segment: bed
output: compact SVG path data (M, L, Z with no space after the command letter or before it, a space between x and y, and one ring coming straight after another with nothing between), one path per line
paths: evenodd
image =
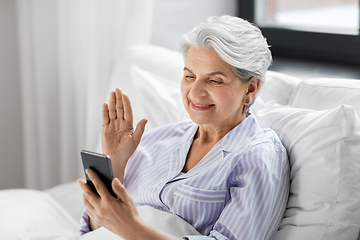
M262 127L270 127L276 131L289 153L291 168L291 183L289 200L284 218L275 237L276 240L301 240L305 239L322 240L359 240L360 218L360 118L360 81L355 79L318 78L314 79L302 79L268 70L267 78L252 109L253 113ZM147 130L163 124L182 120L188 117L182 105L179 89L180 81L182 76L183 60L179 53L158 46L146 45L132 46L130 51L119 59L113 71L110 89L121 87L129 96L132 101L135 121L147 116L149 120ZM80 216L83 210L82 195L80 188L75 181L43 191L27 189L12 189L0 191L0 239L119 239L103 227L91 234L80 237L78 232ZM149 208L142 208L138 211L146 221L161 229L177 236L184 234L197 234L196 230L178 217ZM117 84L121 78L130 79L120 86Z

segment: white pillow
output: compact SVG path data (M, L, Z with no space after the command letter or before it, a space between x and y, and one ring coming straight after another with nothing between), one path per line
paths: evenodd
M61 184L53 187L44 191L48 194L59 203L72 215L75 220L80 221L84 209L83 198L83 193L77 181L72 181L72 182ZM82 172L81 177L85 178L84 173L83 174Z
M258 96L262 98L264 102L270 101L271 100L275 100L276 103L283 105L287 105L293 90L298 83L301 82L301 79L285 74L272 71L267 71L266 76L266 80L261 87Z
M140 68L155 74L156 75L166 79L173 82L180 83L183 75L184 61L182 54L179 52L170 50L159 46L151 45L135 45L131 47L129 54L129 62L140 67Z
M187 115L181 99L180 84L173 82L142 69L136 65L132 65L130 69L131 75L137 94L136 100L133 104L134 111L134 123L143 118L147 118L148 122L146 129L148 130L158 126L174 122L180 121L188 117Z
M145 70L173 82L180 84L182 78L184 63L182 55L178 52L161 47L152 45L134 45L125 53L119 57L111 75L109 87L109 92L119 87L127 93L132 101L132 102L137 100L132 98L134 98L136 89L134 89L133 81L130 75L130 65L136 65Z
M181 81L183 73L184 61L181 53L158 46L152 45L133 45L128 51L119 57L112 72L108 89L108 93L118 87L122 89L129 97L133 106L134 118L134 124L135 126L140 119L148 117L142 113L141 110L136 110L137 106L141 106L140 100L144 101L142 96L139 100L139 90L134 84L133 75L135 74L130 71L132 65L136 65L140 68L156 76L179 85ZM150 119L146 129L149 129L157 125L157 121L153 121L153 119ZM99 135L97 147L93 150L101 153L101 141ZM108 100L108 94L105 95L104 101ZM152 110L156 106L151 106Z
M360 225L360 121L353 107L343 105L331 110L318 111L281 106L275 106L269 102L265 107L254 112L261 126L273 128L279 136L288 151L291 165L291 183L289 200L283 220L274 240L301 240L305 239L322 240L347 239L345 240L357 239Z
M0 238L3 239L41 240L62 238L63 239L77 239L79 235L79 219L75 219L57 202L46 193L40 191L27 189L14 189L10 190L4 190L0 191Z
M314 109L317 110L324 110L336 107L342 104L352 105L360 116L360 80L322 78L318 78L314 79L305 80L298 85L295 89L291 97L289 104L294 107Z

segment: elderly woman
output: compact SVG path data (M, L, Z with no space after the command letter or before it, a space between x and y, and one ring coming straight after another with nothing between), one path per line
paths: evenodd
M147 205L177 215L196 228L203 236L184 236L185 239L272 239L282 219L287 202L289 186L289 165L286 151L276 134L270 129L261 129L256 120L249 110L265 77L266 71L272 60L266 41L258 28L239 18L228 16L210 18L183 37L182 49L185 59L184 75L181 84L182 100L191 120L166 125L150 131L142 136L147 120L141 120L134 131L132 121L132 111L129 98L119 88L110 94L109 103L103 105L102 120L102 153L110 155L115 175L112 186L119 199L112 197L92 171L87 171L101 197L97 196L83 181L79 181L84 193L84 202L86 209L83 218L83 233L102 226L125 239L178 239L144 223L137 212L136 206Z

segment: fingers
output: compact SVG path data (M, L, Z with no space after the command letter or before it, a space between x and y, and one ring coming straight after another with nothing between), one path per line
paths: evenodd
M108 105L109 110L109 114L110 120L112 120L116 119L117 115L116 108L116 95L114 91L113 90L110 94L109 99L109 107Z
M78 179L78 182L83 191L83 195L84 203L85 208L90 212L93 212L94 208L93 204L90 202L94 202L95 199L93 195L97 195L96 194L92 192L91 188L87 185L85 181L81 179ZM91 198L93 200L88 200Z
M102 124L105 125L114 120L124 120L132 127L133 120L133 116L131 103L129 97L118 88L116 88L115 91L111 91L109 98L109 102L108 104L104 103L103 105L102 116Z
M131 207L135 204L133 200L126 190L125 188L118 178L114 178L112 182L112 187L114 191L118 197L126 206Z
M122 120L124 116L123 104L122 95L123 97L123 93L118 87L116 90L115 88L116 102L116 108L117 118L121 120Z
M95 209L92 204L91 204L87 198L87 197L84 193L83 195L84 205L86 209L89 216L92 217L92 213L93 213Z
M85 181L81 179L77 179L79 180L77 181L82 189L84 194L84 196L88 196L92 195L93 192L92 192L91 188L87 185Z
M92 182L101 198L109 199L111 196L108 190L102 181L94 171L90 169L86 169L86 173ZM85 192L85 193L91 203L94 201L95 201L95 205L99 198L94 192L88 193L88 191ZM87 185L86 183L85 185Z
M108 113L110 120L119 119L119 120L123 120L123 119L131 123L133 119L131 103L129 97L124 93L123 93L121 89L117 88L115 90L110 93L109 100L108 109Z
M108 105L107 103L104 103L102 109L102 124L103 126L108 124L110 120L109 114L109 110Z
M133 134L133 139L134 137L135 142L139 143L142 136L145 130L145 127L148 121L147 119L142 119L137 125L135 130Z
M123 110L124 114L124 117L123 115L124 120L128 121L127 122L132 124L133 122L133 116L131 103L129 97L125 94L123 94L122 97L124 112Z

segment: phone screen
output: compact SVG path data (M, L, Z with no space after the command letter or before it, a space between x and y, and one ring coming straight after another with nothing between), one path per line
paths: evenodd
M97 192L95 187L91 180L89 178L85 171L88 167L92 170L97 174L104 184L109 191L111 195L117 198L116 194L112 191L111 183L114 177L113 178L113 174L112 167L110 157L107 155L102 154L84 150L82 151L81 152L81 156L85 175L87 183L94 192L99 196L100 196Z

